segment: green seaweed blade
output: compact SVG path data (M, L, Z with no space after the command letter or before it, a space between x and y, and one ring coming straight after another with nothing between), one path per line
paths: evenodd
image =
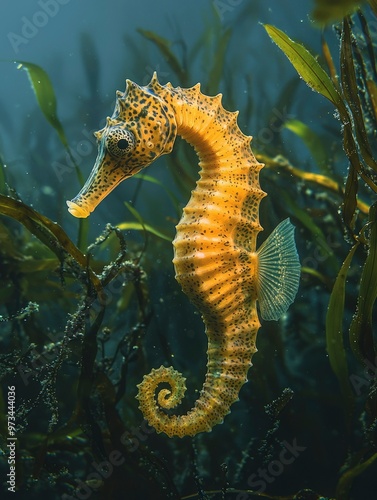
M88 266L87 257L76 247L62 228L58 224L39 213L32 208L17 200L0 194L0 214L7 216L21 223L57 256L62 263L69 254L83 269L88 271L89 278L92 282L93 286L97 291L102 292L102 286L100 280Z
M124 222L116 225L120 230L136 230L141 231L148 232L164 240L171 242L172 238L162 232L149 224L145 223L142 217L138 211L128 202L124 202L125 205L138 222Z
M350 498L349 494L354 480L374 463L377 458L377 453L375 453L366 460L352 467L345 472L340 478L337 486L336 493L336 499L346 499Z
M57 103L55 93L50 79L47 73L39 66L35 64L23 61L14 61L18 64L17 69L22 69L26 71L32 88L35 94L39 107L47 120L56 131L64 147L68 149L69 145L62 125L57 115Z
M358 241L351 249L346 258L336 278L330 297L326 318L326 345L331 367L338 380L347 409L347 416L350 417L353 407L354 399L352 391L349 383L348 368L345 348L343 340L343 324L345 297L345 292L347 275L351 262L359 243Z
M264 24L263 26L272 40L274 41L287 57L303 80L314 90L325 97L336 106L342 116L348 116L347 110L340 95L329 76L313 56L302 44L295 42L291 39L283 32L272 25Z
M134 175L134 178L138 178L139 179L143 182L145 181L157 185L163 189L171 201L174 207L177 217L181 217L181 207L180 209L179 201L173 192L165 186L165 184L154 177L147 174L141 173Z
M351 347L356 357L364 364L368 359L371 363L375 363L375 349L373 341L373 330L372 319L373 309L377 296L377 202L370 209L369 222L370 232L369 251L361 274L359 294L356 312L351 323L349 335Z
M363 159L370 168L377 171L377 163L373 157L366 130L366 122L363 111L361 102L359 96L356 69L353 61L352 42L350 20L346 18L343 23L341 50L341 72L342 90L352 114L354 125L354 129L357 141L357 144Z
M226 53L229 43L230 38L232 33L232 30L228 28L228 29L224 31L218 41L216 47L216 53L213 60L213 64L209 72L209 76L208 80L207 91L210 95L214 95L218 93L221 80L222 79Z
M22 69L26 71L33 90L35 94L38 104L44 116L57 133L60 140L67 152L75 168L76 174L81 187L84 183L84 178L79 167L75 161L71 153L66 135L62 124L57 115L57 102L54 90L50 79L47 73L39 66L30 62L20 61L14 61L18 64L17 68ZM78 246L82 251L86 248L89 228L89 221L85 219L80 219L79 224Z
M152 31L146 30L139 28L137 31L144 37L148 40L152 42L158 49L165 58L170 67L177 77L181 83L184 87L187 83L187 73L185 69L181 64L171 49L171 42L168 40L160 36Z
M292 132L300 138L304 143L310 152L313 158L317 164L321 172L327 175L331 175L331 173L327 167L328 159L328 154L324 146L322 138L317 134L307 125L299 120L295 119L290 119L285 121L284 127Z

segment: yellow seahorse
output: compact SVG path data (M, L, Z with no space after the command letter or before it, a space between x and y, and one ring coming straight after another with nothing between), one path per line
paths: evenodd
M177 279L183 290L202 314L208 338L208 357L207 372L202 390L193 408L185 415L171 415L165 411L177 407L186 392L185 378L171 367L154 369L140 382L138 397L141 410L151 426L169 436L192 436L200 432L209 431L229 413L231 405L238 400L239 391L246 381L252 355L256 352L256 337L260 324L257 312L257 301L262 318L275 321L286 311L295 298L299 282L300 266L293 236L294 229L288 218L282 222L256 252L256 236L262 229L259 222L259 203L265 195L259 184L259 173L263 165L257 162L250 148L251 137L245 136L237 125L237 112L228 112L221 105L221 94L210 98L201 93L199 84L187 89L175 88L169 83L161 86L155 73L148 86L139 86L127 79L125 93L118 91L114 113L103 129L95 133L98 141L98 155L93 171L79 194L71 201L67 201L70 213L77 217L87 217L95 208L121 181L134 175L163 154L171 153L177 133L194 147L199 159L200 177L178 225L176 236L173 242L175 254L173 261ZM156 404L155 393L162 382L170 386L159 391Z

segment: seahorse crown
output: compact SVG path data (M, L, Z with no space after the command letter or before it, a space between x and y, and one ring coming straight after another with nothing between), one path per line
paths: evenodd
M140 87L128 80L125 94L118 92L115 109L105 128L96 134L99 141L99 151L93 171L79 194L71 201L67 202L70 212L76 217L87 217L105 196L124 179L133 175L161 155L171 151L176 135L180 135L194 147L200 159L199 180L176 228L177 233L173 243L176 278L185 293L201 312L208 337L208 354L207 372L202 391L193 409L185 415L167 415L166 410L174 408L179 404L186 390L185 378L172 368L161 367L150 372L138 386L140 408L151 425L170 436L183 436L211 430L214 425L220 423L238 397L242 385L246 382L252 356L256 351L256 337L260 324L257 311L257 302L262 318L276 320L285 312L293 301L299 285L300 266L293 236L294 229L288 218L280 224L256 252L256 236L262 229L259 222L259 205L265 194L259 186L259 173L263 165L257 162L249 146L251 138L244 135L237 126L237 113L226 112L221 104L221 95L210 97L201 94L199 85L188 89L174 88L169 84L161 86L155 74L147 87ZM155 393L161 383L169 384L170 388L160 390L155 402Z

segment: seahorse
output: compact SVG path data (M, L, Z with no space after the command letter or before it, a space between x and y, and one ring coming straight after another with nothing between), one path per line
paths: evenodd
M294 238L294 228L288 218L280 223L260 247L256 250L257 235L262 229L259 220L260 201L266 194L259 185L259 173L263 165L257 161L250 148L251 137L243 134L237 124L238 112L229 112L222 107L222 94L210 97L200 92L200 83L190 88L173 87L170 83L161 86L155 73L147 86L140 86L127 79L125 92L117 91L116 105L112 117L108 117L104 128L95 133L98 143L98 156L90 176L77 196L67 203L69 212L76 217L87 217L106 196L123 180L132 176L161 156L171 153L177 134L193 146L199 158L199 178L176 228L173 262L177 279L184 292L201 313L208 339L207 370L202 390L192 409L183 415L171 414L183 399L186 390L185 377L171 367L162 366L145 375L138 387L139 407L150 425L169 436L193 436L201 432L209 431L229 413L231 405L238 400L240 390L246 381L252 357L256 350L256 338L260 325L257 307L264 320L276 320L284 314L296 296L300 277L300 265ZM171 388L160 388L163 383Z

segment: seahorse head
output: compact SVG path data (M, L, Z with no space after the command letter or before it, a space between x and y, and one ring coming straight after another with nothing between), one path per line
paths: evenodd
M126 81L126 89L124 93L118 91L116 103L112 118L108 117L104 128L95 133L98 143L98 155L92 171L87 181L77 196L67 203L69 212L76 217L86 218L97 206L119 183L137 173L160 156L171 152L175 140L177 127L174 115L167 102L157 95L156 90L162 89L155 74L149 85L144 87L139 86L129 80Z

